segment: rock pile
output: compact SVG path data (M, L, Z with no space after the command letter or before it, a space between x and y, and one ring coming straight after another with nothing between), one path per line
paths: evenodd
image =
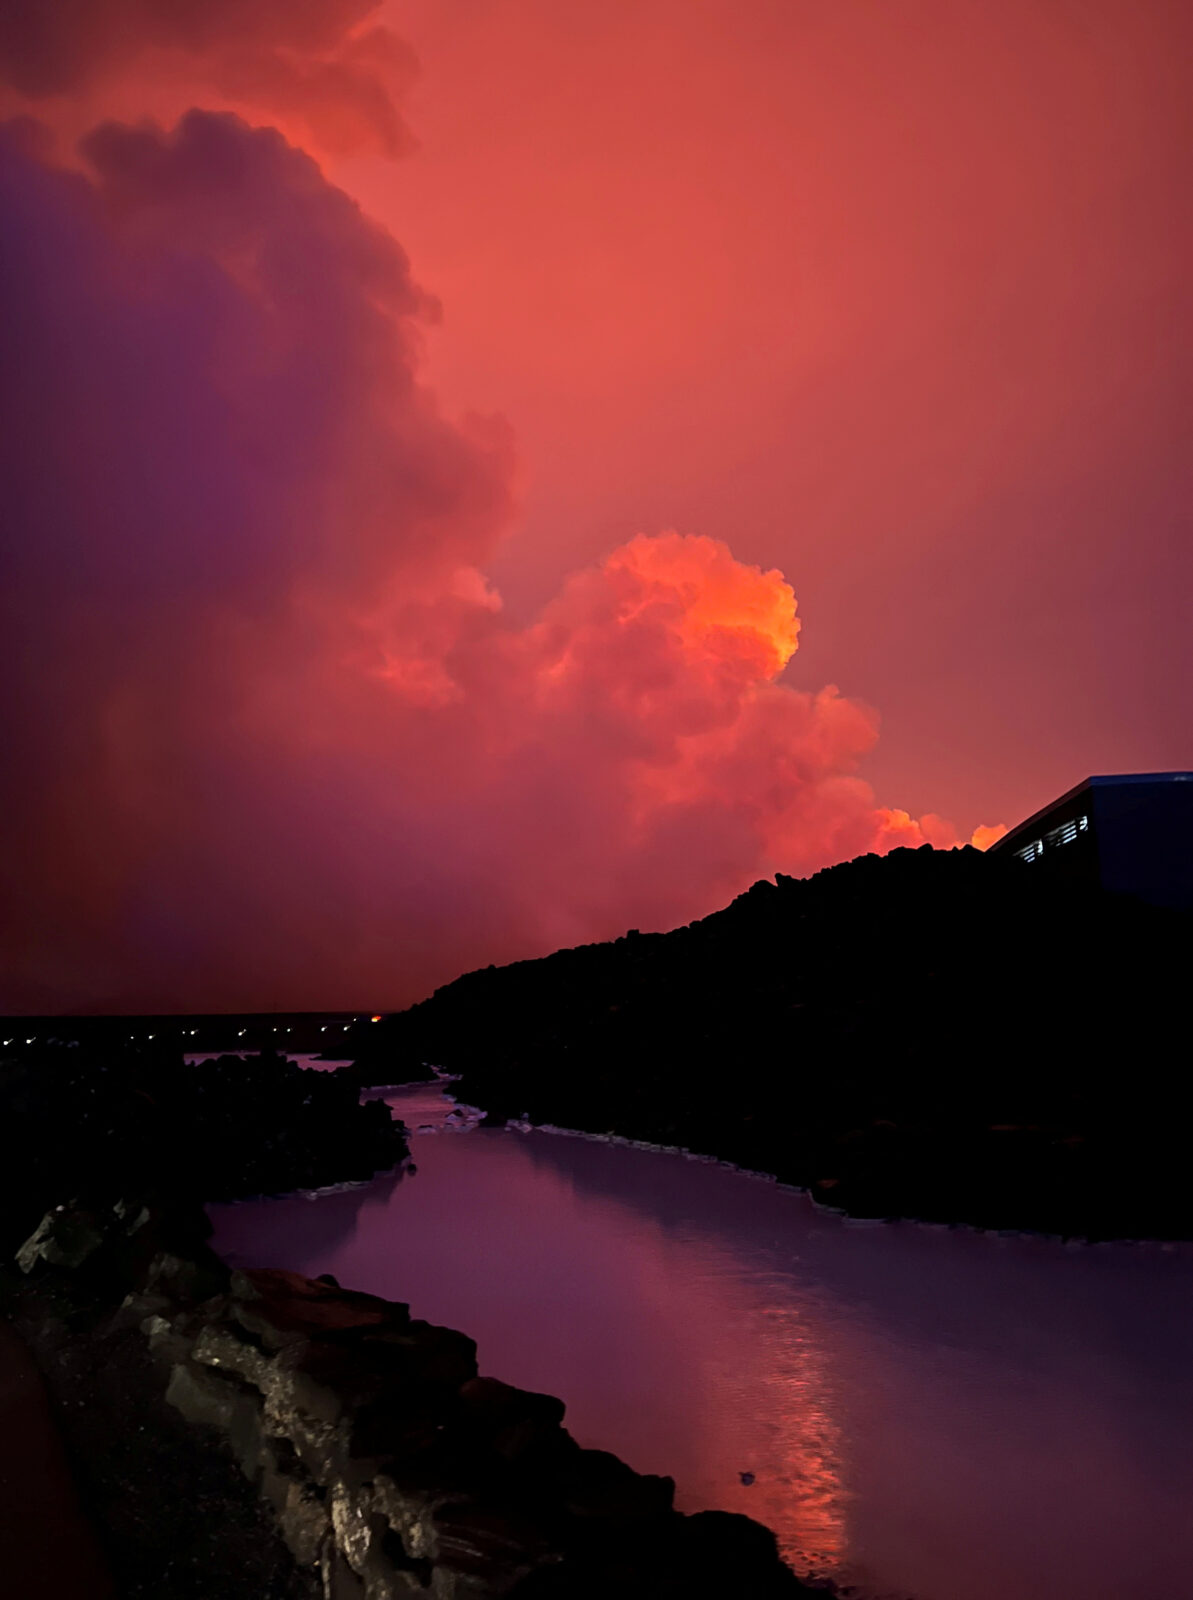
M80 1272L110 1305L121 1287L121 1274L135 1269L135 1284L123 1297L116 1320L144 1336L157 1364L168 1402L193 1425L216 1432L273 1510L298 1569L310 1573L325 1600L392 1600L420 1594L438 1600L607 1600L695 1600L732 1595L793 1600L810 1592L780 1561L770 1531L742 1517L713 1512L684 1516L674 1511L671 1479L638 1475L612 1455L579 1447L563 1427L563 1402L478 1375L474 1343L461 1334L413 1319L405 1306L284 1271L229 1272L193 1238L184 1254L185 1222L126 1207L104 1215L54 1211L20 1252L20 1264L36 1283L77 1293Z

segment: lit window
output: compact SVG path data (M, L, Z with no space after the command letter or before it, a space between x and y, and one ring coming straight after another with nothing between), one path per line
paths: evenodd
M1036 860L1043 854L1044 846L1042 840L1036 840L1016 852L1019 858L1028 862Z
M1079 831L1083 832L1089 830L1089 816L1083 815L1077 819L1077 824Z
M1075 841L1078 835L1078 825L1075 819L1064 823L1046 835L1046 839L1049 846L1055 847L1068 844Z

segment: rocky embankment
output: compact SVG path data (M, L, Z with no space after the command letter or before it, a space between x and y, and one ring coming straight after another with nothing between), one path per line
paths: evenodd
M563 1427L564 1404L479 1375L471 1339L411 1318L407 1307L283 1271L229 1272L201 1241L203 1217L121 1203L110 1209L65 1207L47 1214L0 1283L5 1305L37 1353L59 1405L70 1447L123 1594L174 1600L238 1596L379 1600L426 1594L440 1600L669 1600L795 1597L811 1593L780 1561L770 1531L743 1517L709 1512L684 1517L672 1508L672 1480L639 1475L609 1454L580 1448Z
M362 1082L398 1061L435 1064L459 1075L458 1098L504 1117L684 1147L806 1187L822 1202L860 1216L898 1216L1089 1237L1193 1237L1193 1194L1184 1178L1193 1095L1186 1067L1188 973L1193 953L1190 918L1057 879L1012 859L926 848L848 862L803 880L762 881L723 911L668 934L637 935L465 976L373 1030L356 1069Z
M189 1283L216 1287L221 1269L205 1256L204 1200L275 1193L370 1177L407 1157L405 1130L380 1103L360 1104L356 1087L334 1074L303 1070L274 1054L185 1065L179 1047L118 1038L111 1027L84 1031L80 1044L10 1035L0 1055L0 1309L36 1354L51 1406L30 1402L51 1436L19 1445L34 1458L60 1459L54 1427L63 1435L85 1507L125 1600L220 1600L229 1595L304 1600L317 1589L286 1548L269 1507L220 1450L165 1401L165 1385L138 1326L112 1315L125 1293L144 1282L153 1262L170 1253ZM75 1536L67 1527L42 1531L42 1593L65 1593L71 1565L53 1546ZM0 1351L0 1386L7 1397L29 1382L11 1337ZM55 1514L43 1503L42 1522Z

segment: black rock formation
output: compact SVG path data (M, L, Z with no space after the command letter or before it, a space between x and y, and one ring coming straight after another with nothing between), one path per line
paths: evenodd
M176 1050L172 1055L24 1043L0 1053L0 1245L9 1256L49 1207L72 1200L108 1206L120 1197L189 1203L316 1187L368 1177L401 1161L407 1153L404 1130L381 1101L359 1103L359 1088L340 1073L301 1069L281 1056L225 1057L188 1066Z
M902 1216L1085 1236L1193 1237L1193 1195L1183 1177L1191 1105L1187 1005L1193 924L1188 917L1034 872L1018 860L925 848L858 859L803 880L762 881L719 913L667 934L639 935L465 976L406 1012L375 1025L377 1051L461 1074L455 1093L499 1120L514 1118L686 1147L805 1186L823 1203L865 1216Z

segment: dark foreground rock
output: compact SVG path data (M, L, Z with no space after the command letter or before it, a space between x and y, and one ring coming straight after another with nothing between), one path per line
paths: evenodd
M797 1597L811 1592L780 1562L770 1531L744 1518L715 1512L684 1517L673 1509L671 1479L638 1475L612 1455L580 1448L562 1426L564 1404L479 1375L471 1339L411 1318L408 1307L281 1271L228 1272L200 1243L195 1221L124 1207L106 1212L57 1211L45 1220L5 1283L7 1308L30 1338L62 1407L80 1473L125 1594L167 1600L222 1596L388 1600L422 1594L441 1600L612 1600ZM161 1246L130 1269L130 1242L137 1234Z
M178 1051L41 1044L29 1048L14 1040L0 1055L0 1249L9 1257L51 1206L71 1199L108 1207L123 1195L183 1206L365 1179L400 1162L408 1153L403 1130L380 1101L360 1103L358 1087L338 1073L303 1070L281 1056L231 1057L187 1065Z
M636 936L465 976L407 1012L377 1024L371 1046L380 1058L432 1063L461 1076L454 1092L499 1120L513 1118L685 1147L806 1187L824 1203L861 1216L900 1216L1087 1237L1193 1237L1193 1192L1185 1178L1193 1096L1188 1066L1187 978L1193 958L1193 919L1038 873L1013 858L923 849L848 862L805 880L762 881L723 911L668 934ZM357 1070L370 1082L370 1057Z
M44 1385L23 1341L0 1317L0 1437L6 1444L0 1455L0 1548L3 1552L2 1592L16 1596L37 1596L39 1600L114 1600L115 1586L77 1492ZM49 1549L53 1549L53 1562L45 1560Z

